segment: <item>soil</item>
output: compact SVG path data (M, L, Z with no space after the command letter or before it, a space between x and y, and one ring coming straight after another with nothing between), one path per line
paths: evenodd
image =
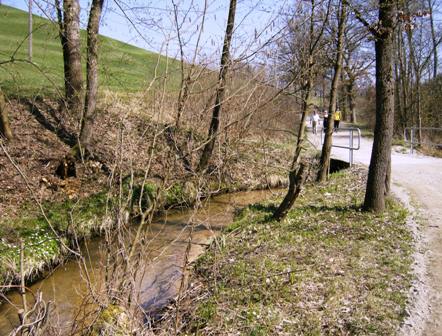
M133 115L123 111L117 106L99 110L93 127L94 131L91 150L93 159L76 162L76 178L60 179L56 173L61 160L72 152L72 148L76 143L76 137L78 120L59 111L57 102L39 98L33 101L27 100L11 100L9 105L10 111L10 121L15 137L13 141L4 143L4 147L25 176L29 185L24 180L0 148L0 220L12 219L23 215L23 210L28 210L36 203L32 200L30 190L40 202L62 201L67 198L79 199L105 189L109 184L110 170L115 169L113 177L118 182L118 173L124 176L131 173L144 173L145 167L150 167L149 177L166 180L166 187L176 181L188 180L193 175L186 170L182 153L192 152L185 159L195 166L199 155L198 151L186 148L192 144L196 148L202 137L194 134L194 140L189 140L189 131L175 132L167 131L164 124L154 122L147 116ZM288 161L289 152L275 147L262 145L261 141L248 138L247 141L223 143L215 154L211 167L211 176L220 186L231 185L241 185L242 189L254 189L254 184L262 184L269 180L275 180L277 175L286 177L284 169Z
M76 167L78 179L69 179L63 180L57 177L55 172L61 160L70 153L70 146L63 141L68 142L67 135L73 130L69 127L65 128L60 125L60 119L54 117L50 114L53 110L49 108L37 111L30 108L27 102L21 102L13 101L10 105L10 122L13 128L14 140L3 145L5 149L26 178L28 185L13 166L2 149L0 153L0 215L0 220L12 219L18 216L23 216L23 207L32 202L30 195L30 188L39 201L53 201L76 197L83 197L102 189L107 177L99 171L89 169L95 164L91 162L85 163L78 162ZM61 136L61 131L57 134L56 130L63 130L65 137ZM96 183L89 183L92 179Z
M392 174L393 186L392 190L410 209L417 223L410 222L412 230L417 238L414 271L416 277L410 295L409 315L406 319L400 334L405 335L418 335L433 336L442 335L442 262L442 205L442 159L423 155L419 153L410 154L407 148L395 147L392 152ZM360 149L354 152L354 162L369 166L372 146L372 139L361 138ZM348 131L340 130L334 137L334 144L341 145L348 144ZM340 148L333 148L332 157L348 160L349 156L349 150ZM310 134L310 140L319 149L321 141L319 135L315 136Z

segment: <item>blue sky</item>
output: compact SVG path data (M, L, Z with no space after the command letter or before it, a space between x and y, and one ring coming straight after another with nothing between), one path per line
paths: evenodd
M174 19L173 4L172 0L120 0L116 2L112 0L106 2L100 33L107 36L150 50L177 57L179 50ZM234 45L235 55L241 55L252 51L256 46L265 41L267 37L273 34L277 29L275 25L268 25L276 17L280 8L285 5L286 0L240 0L237 7L236 26ZM207 0L207 8L204 28L198 53L198 59L217 59L221 50L229 4L229 0ZM181 31L186 58L190 61L193 56L198 35L198 29L202 23L202 14L204 6L204 0L173 0L178 9L178 20L180 24L184 21ZM44 16L53 16L53 9L45 0L34 0L33 13ZM28 0L3 0L3 4L26 10L28 10ZM86 27L87 15L87 10L91 1L85 0L79 0L82 8L82 26Z

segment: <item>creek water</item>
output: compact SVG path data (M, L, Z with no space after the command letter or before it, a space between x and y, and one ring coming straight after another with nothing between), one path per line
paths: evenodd
M146 227L147 233L148 249L139 289L139 301L144 309L148 311L153 311L167 304L171 299L177 295L182 275L182 267L187 246L190 227L189 222L193 223L192 243L189 256L189 260L194 260L201 254L209 241L225 226L232 222L235 209L271 198L279 191L263 190L220 195L206 200L204 206L197 210L170 211L165 215ZM50 275L31 286L33 293L40 289L45 300L54 302L54 308L50 316L62 330L69 330L71 322L82 303L88 287L78 264L74 259L57 267ZM104 264L105 250L102 238L85 241L83 250L87 252L87 258L88 269L93 286L98 289L104 282ZM12 291L7 297L8 301L0 305L0 335L6 335L18 324L17 309L21 303L21 296L17 293Z

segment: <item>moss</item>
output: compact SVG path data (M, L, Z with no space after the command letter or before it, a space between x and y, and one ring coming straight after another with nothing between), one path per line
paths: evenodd
M130 326L131 326L131 320L129 316L124 308L118 305L111 305L113 304L107 306L104 310L102 310L98 318L93 327L93 329L90 335L93 336L124 336L132 334Z
M154 200L156 199L159 188L155 183L151 182L146 182L146 183L133 186L131 201L131 211L132 215L138 215L152 208Z
M99 228L102 220L106 213L109 197L107 192L101 192L79 200L80 201L67 200L61 203L47 203L43 205L46 210L46 214L49 220L59 232L74 232L79 236L88 236L93 231ZM44 218L39 217L39 221L44 221Z
M170 206L182 204L187 202L188 201L185 196L184 187L182 183L177 182L177 183L172 184L165 192L165 204L166 206Z

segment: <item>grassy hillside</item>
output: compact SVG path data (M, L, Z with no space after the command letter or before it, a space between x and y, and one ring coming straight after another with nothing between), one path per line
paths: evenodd
M62 52L58 35L57 24L34 15L33 54L33 61L38 67L19 61L0 65L0 85L5 92L12 95L55 94L62 89L63 81L63 67ZM169 90L177 89L179 83L178 62L161 56L158 64L158 54L151 52L102 36L101 40L100 63L100 79L101 89L107 89L120 92L135 92L143 88L154 76L155 66L159 64L157 74L160 75L165 72L167 62L169 66L169 81L167 85ZM0 4L0 63L9 60L13 56L16 60L27 59L27 12ZM85 68L85 56L86 36L85 31L82 31L83 63Z

